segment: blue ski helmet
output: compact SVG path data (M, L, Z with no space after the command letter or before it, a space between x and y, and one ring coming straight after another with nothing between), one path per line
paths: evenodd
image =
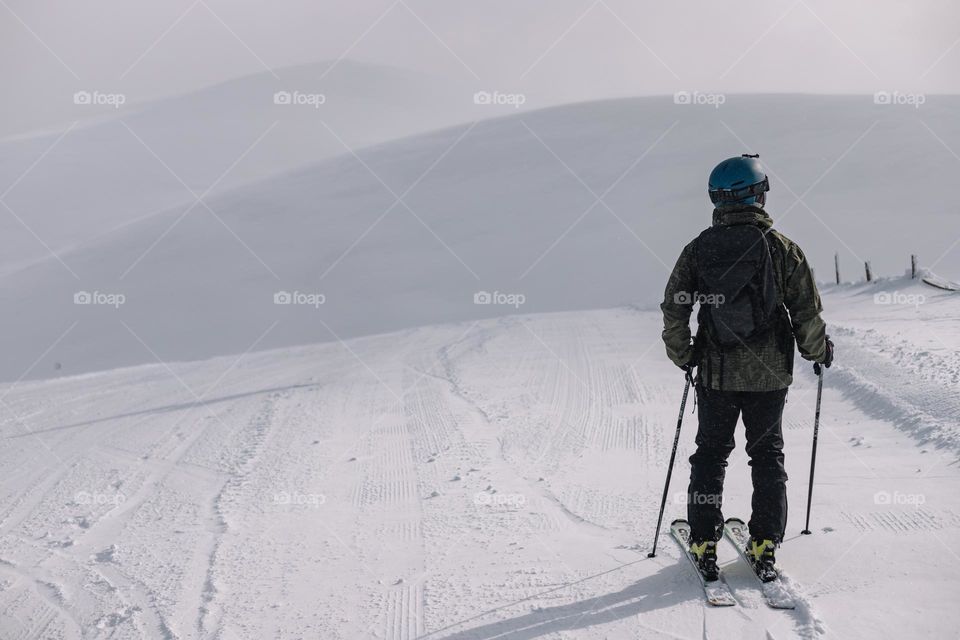
M742 154L742 156L729 158L723 161L714 168L709 177L708 186L709 197L716 207L735 205L753 205L762 207L765 203L765 194L769 189L769 181L758 159L759 155Z

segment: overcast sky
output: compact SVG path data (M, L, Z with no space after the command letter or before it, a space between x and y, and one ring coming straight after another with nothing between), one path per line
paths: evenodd
M404 66L471 83L479 89L527 92L544 104L615 96L672 93L676 91L867 93L883 90L960 94L960 3L949 0L758 0L734 3L699 0L654 3L629 0L290 0L283 2L244 0L92 0L0 0L0 80L4 88L1 136L69 119L72 93L80 89L122 92L133 102L184 92L240 75L347 56L355 60Z

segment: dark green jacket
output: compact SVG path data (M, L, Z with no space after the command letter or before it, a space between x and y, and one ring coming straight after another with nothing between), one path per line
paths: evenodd
M777 287L778 302L786 311L773 330L749 343L721 349L711 338L705 326L699 326L695 342L691 342L690 319L694 304L675 294L686 292L689 300L698 287L696 241L689 243L683 250L669 279L661 306L664 320L663 339L668 357L679 366L693 362L698 368L698 380L709 388L731 391L768 391L786 388L791 384L795 343L803 358L814 362L821 361L825 355L825 325L820 316L822 305L812 272L799 246L772 228L767 235ZM755 205L714 211L713 226L751 223L770 229L773 223L768 214Z

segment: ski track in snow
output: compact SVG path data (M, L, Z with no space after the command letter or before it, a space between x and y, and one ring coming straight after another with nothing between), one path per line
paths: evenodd
M894 340L875 331L850 328L841 325L834 328L835 343L846 352L845 362L829 373L830 380L868 414L892 421L924 442L960 453L960 432L956 419L960 412L960 397L957 392L960 375L960 363L955 352L943 355L913 349L903 340Z
M494 638L744 638L895 637L957 626L956 587L937 572L948 559L928 557L930 534L948 542L960 533L956 502L956 362L936 354L911 352L909 343L844 325L832 327L843 360L827 373L813 519L814 536L798 536L805 504L815 381L801 362L784 416L792 520L780 557L797 610L771 611L732 548L721 547L721 562L740 607L706 609L700 586L665 532L656 559L646 559L673 434L683 378L662 357L657 313L615 309L527 316L422 329L329 344L163 367L145 366L6 388L0 455L0 637L7 639L146 638L271 638L484 640ZM688 407L665 522L685 514L683 499L696 422ZM725 505L729 515L749 516L749 474L742 448L731 457ZM899 495L923 495L923 504L900 502ZM918 621L919 609L938 612Z

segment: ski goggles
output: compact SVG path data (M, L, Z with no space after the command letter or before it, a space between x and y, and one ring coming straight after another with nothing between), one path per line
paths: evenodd
M769 191L769 181L766 176L761 182L738 189L717 189L708 191L711 202L715 204L737 202L752 196L758 196L763 193Z

